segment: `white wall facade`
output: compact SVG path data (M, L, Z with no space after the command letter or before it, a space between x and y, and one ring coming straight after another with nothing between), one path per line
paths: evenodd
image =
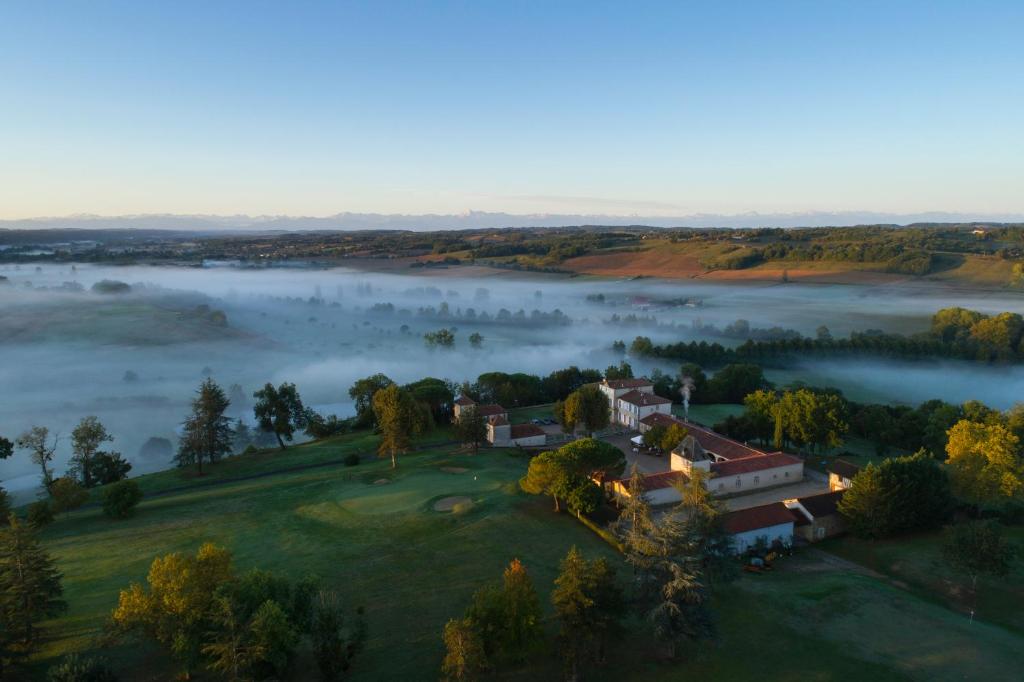
M765 537L769 546L777 539L781 541L785 544L792 544L793 539L794 525L792 521L763 528L733 534L734 550L739 555L755 545L759 537Z
M749 492L759 489L803 481L803 461L795 463L763 470L733 475L717 475L706 480L706 487L713 495L731 495Z

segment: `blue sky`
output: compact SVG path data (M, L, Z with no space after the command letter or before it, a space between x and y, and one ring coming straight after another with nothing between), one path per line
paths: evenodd
M867 210L1024 213L1024 2L713 2L623 3L581 2L349 3L249 2L11 2L0 4L0 218L72 214L183 213L324 215L344 211L399 213L484 211L673 215L712 213Z

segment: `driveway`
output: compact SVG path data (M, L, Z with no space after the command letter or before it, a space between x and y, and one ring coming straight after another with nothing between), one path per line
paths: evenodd
M603 436L600 439L617 446L625 455L627 464L624 475L628 476L634 463L636 463L640 471L645 474L658 473L670 470L669 455L657 456L646 454L642 447L640 453L634 453L630 439L636 433L627 433Z

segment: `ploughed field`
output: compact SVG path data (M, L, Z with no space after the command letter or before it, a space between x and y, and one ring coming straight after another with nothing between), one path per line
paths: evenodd
M445 433L400 460L397 471L372 456L376 438L364 432L292 448L233 458L213 466L202 479L177 469L139 478L147 494L133 519L115 523L90 506L60 519L42 533L63 574L69 613L46 624L47 643L30 665L37 676L64 653L90 650L122 587L144 579L152 558L171 551L192 552L209 540L232 550L237 569L260 567L296 578L315 573L341 594L347 606L366 608L369 630L367 650L356 660L352 680L436 680L442 655L441 628L449 618L461 615L475 589L498 578L513 557L525 562L546 607L559 561L574 544L588 557L607 556L615 563L625 586L630 569L607 544L567 514L555 515L547 498L526 496L516 488L528 461L513 451L485 450L474 456L442 443ZM658 663L650 637L635 618L628 619L607 667L594 672L593 679L927 680L1009 679L1024 643L1019 623L1000 612L987 621L983 610L973 625L958 608L924 586L909 585L813 550L779 562L772 573L744 577L720 590L714 600L720 640L689 648L679 664ZM127 680L166 680L176 670L170 660L153 647L124 643L104 652ZM554 655L503 675L507 679L557 679L562 671ZM920 542L906 545L906 565L928 569ZM312 661L299 658L293 679L309 679ZM349 468L339 463L351 451L364 454L363 463ZM469 499L452 512L442 511L446 498ZM1022 571L1018 562L1010 584L1020 586ZM1006 597L1020 600L1015 587ZM547 623L552 639L557 626Z

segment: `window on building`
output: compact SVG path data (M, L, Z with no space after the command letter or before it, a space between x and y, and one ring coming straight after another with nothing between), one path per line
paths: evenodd
M737 488L741 487L741 480L738 476L735 481L735 485Z
M755 485L759 484L759 476L754 476L754 483Z
M789 472L785 472L784 475L785 477L789 477Z
M718 489L719 491L723 491L724 489L724 483L719 483L718 485Z

